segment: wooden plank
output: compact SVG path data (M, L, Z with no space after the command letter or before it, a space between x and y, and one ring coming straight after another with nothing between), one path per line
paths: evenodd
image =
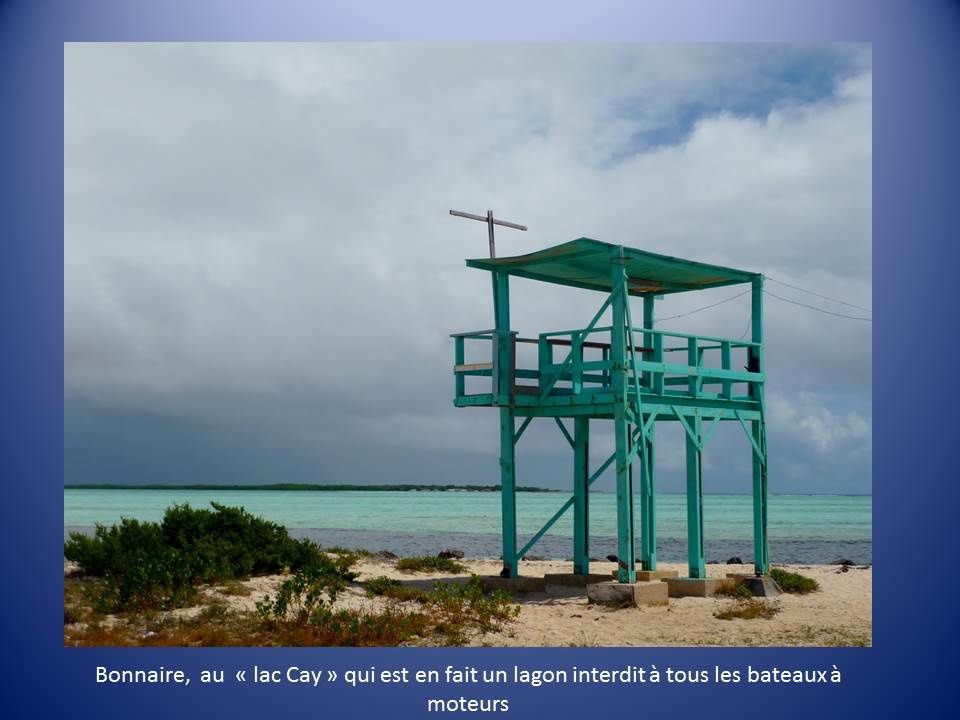
M482 370L492 370L493 366L493 362L484 362L482 363L467 363L455 365L454 370L455 373Z

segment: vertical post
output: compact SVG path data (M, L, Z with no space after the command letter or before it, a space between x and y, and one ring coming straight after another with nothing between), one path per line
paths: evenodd
M488 234L489 252L491 260L495 258L494 222L493 210L488 210L487 212L486 219L488 227Z
M706 578L704 551L702 489L702 468L700 444L702 436L702 421L699 410L696 410L691 422L692 436L686 433L686 463L687 479L686 488L688 543L688 571L691 578ZM688 365L693 366L699 365L699 355L697 339L692 337L688 341ZM690 376L689 391L692 396L698 395L697 376Z
M642 445L640 457L641 463L641 565L643 570L656 570L656 504L654 466L654 441L641 432L640 441ZM643 301L643 328L654 329L654 307L655 299L653 295L645 295ZM654 334L646 333L643 340L644 350L643 355L644 359L652 361L654 357ZM653 390L652 374L647 371L644 375L644 385Z
M759 403L760 419L751 422L751 432L754 440L762 450L763 457L752 451L753 466L753 486L754 543L755 549L754 558L755 572L758 576L766 574L769 570L767 523L768 492L767 485L767 451L765 431L764 392L762 383L750 383L750 394L752 399ZM751 311L752 342L759 344L750 348L748 367L757 372L764 372L763 333L763 275L756 275L752 281Z
M572 334L571 341L572 364L571 373L571 390L572 394L580 394L582 390L583 362L583 342L584 336L580 333L576 332Z
M721 341L721 368L724 370L731 370L731 345L730 341ZM722 380L722 390L721 394L724 399L732 399L732 381L728 380Z
M455 342L455 365L462 365L465 361L465 337L459 336L454 338ZM455 397L458 398L465 395L465 377L463 373L455 373Z
M512 405L512 336L510 330L509 295L509 278L506 273L494 272L496 351L495 366L495 401L500 407L500 458L503 568L502 577L517 577L516 499L515 490L515 430L514 409Z
M579 575L589 575L589 489L588 485L589 471L589 418L585 416L577 416L574 421L574 574Z
M633 500L630 446L630 426L626 415L627 407L627 363L625 318L628 299L622 247L613 248L611 257L612 301L611 359L614 402L614 426L616 450L618 551L618 580L622 583L636 583L633 517Z

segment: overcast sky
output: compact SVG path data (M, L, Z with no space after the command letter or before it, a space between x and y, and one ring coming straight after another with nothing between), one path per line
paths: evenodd
M451 207L529 224L527 233L499 230L498 254L519 254L581 236L746 269L866 308L871 306L871 58L869 46L697 45L579 46L328 45L67 45L65 49L64 363L66 482L381 482L498 483L498 422L494 409L453 409L452 333L492 326L489 274L465 268L463 259L486 255L486 227L447 215ZM871 492L871 323L827 315L766 297L770 492ZM513 327L524 335L585 326L603 298L597 293L513 280ZM520 443L518 483L569 488L572 454L552 422L535 421ZM738 423L723 423L703 455L706 492L750 492L750 445ZM748 295L661 326L738 338L748 327ZM683 435L675 422L659 424L657 466L660 490L683 490ZM660 318L737 295L737 287L669 296L656 306ZM782 297L844 314L871 315L770 281L766 288ZM591 449L596 466L612 447L609 423L597 422ZM612 471L594 487L613 488Z

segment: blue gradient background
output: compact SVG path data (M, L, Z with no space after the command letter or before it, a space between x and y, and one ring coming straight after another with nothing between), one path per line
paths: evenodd
M293 710L311 717L331 715L417 717L424 714L426 696L460 696L415 685L349 688L243 685L172 687L103 687L92 682L96 664L122 667L179 666L196 675L203 668L301 665L318 668L520 664L535 667L655 665L660 669L722 666L841 667L841 686L582 686L467 690L467 697L509 697L512 717L571 716L594 711L643 715L697 702L684 710L716 716L732 712L821 717L908 714L921 717L950 715L958 668L956 543L957 473L951 446L957 436L957 418L949 404L957 346L956 302L958 202L956 169L960 156L960 5L955 2L777 2L771 1L640 3L593 2L562 11L560 4L491 2L458 11L459 3L258 3L222 2L0 2L0 123L2 130L0 357L0 472L2 477L3 645L0 713L7 717L70 717L270 716ZM872 41L874 81L874 354L874 540L876 548L873 649L528 649L524 650L64 649L60 629L63 447L62 398L62 94L64 41L185 40L677 40Z

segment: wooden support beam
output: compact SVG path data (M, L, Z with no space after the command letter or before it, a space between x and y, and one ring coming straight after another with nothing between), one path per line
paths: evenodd
M589 575L589 418L585 417L574 418L574 475L573 479L574 495L574 554L574 575Z
M635 555L635 539L633 523L633 494L630 456L631 452L631 429L627 419L626 304L629 300L626 283L622 248L613 248L611 256L612 313L613 317L611 336L611 369L614 400L614 430L616 447L618 555L618 580L622 583L632 583L636 581Z
M764 415L764 388L762 383L755 383L750 386L751 397L760 405L760 419L752 421L749 436L755 449L752 466L753 472L752 492L753 496L755 571L756 575L765 575L769 570L769 555L767 517L768 501L768 475L765 420ZM758 275L752 282L751 313L752 341L757 344L750 348L750 365L760 373L764 373L765 367L763 348L763 277Z

